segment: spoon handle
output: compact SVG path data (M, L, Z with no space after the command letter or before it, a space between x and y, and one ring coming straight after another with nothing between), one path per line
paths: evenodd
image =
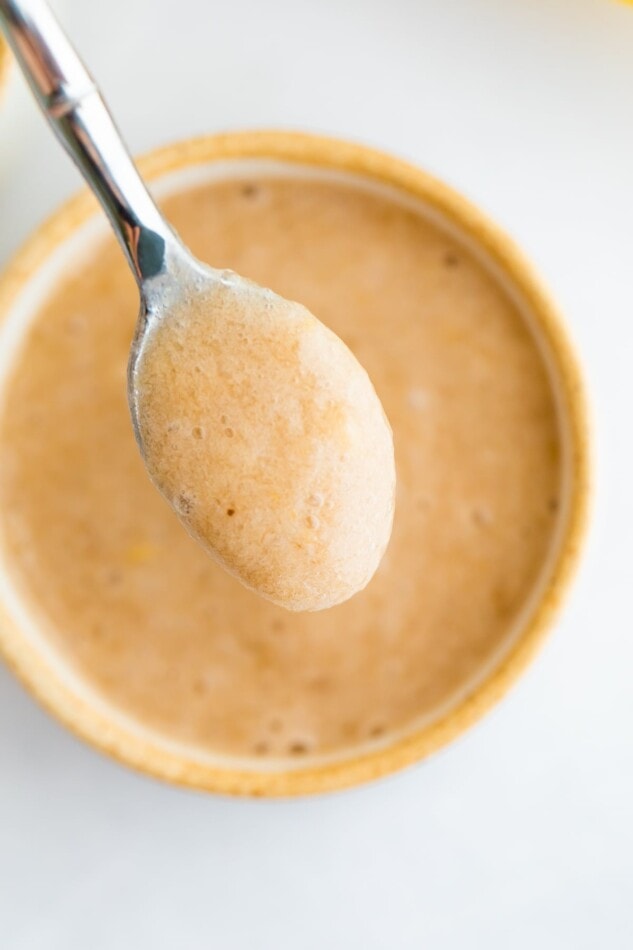
M139 285L164 270L167 252L181 250L180 241L157 208L133 162L94 81L71 45L45 0L0 0L0 24L41 108L61 143L73 159L106 212Z

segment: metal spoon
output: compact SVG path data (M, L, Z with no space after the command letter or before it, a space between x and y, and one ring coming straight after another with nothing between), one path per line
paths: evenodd
M142 181L92 80L44 0L0 0L0 24L50 125L103 206L136 279L140 295L140 313L129 362L128 399L137 440L150 475L188 529L222 565L263 596L292 609L320 609L345 599L367 584L379 562L391 532L395 477L391 431L369 379L345 345L305 309L228 271L217 271L197 261L164 219ZM224 377L236 371L253 408L228 450L218 437L207 455L213 461L209 471L195 470L200 446L174 442L178 422L169 422L162 431L170 397L184 406L202 398L173 353L184 348L185 356L198 347L206 364L195 366L212 404L229 398L215 367L216 356L225 358ZM293 405L302 422L298 430L283 425ZM241 417L240 405L231 396L234 415ZM214 422L215 405L202 407ZM177 370L165 377L165 360ZM216 342L215 356L206 345L213 338ZM186 335L193 325L202 337ZM192 427L199 440L205 427ZM222 433L235 433L224 423ZM276 388L267 392L266 379ZM249 358L254 368L249 380Z

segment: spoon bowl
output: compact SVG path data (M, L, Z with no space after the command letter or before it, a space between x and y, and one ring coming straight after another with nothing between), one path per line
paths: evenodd
M129 399L136 436L150 476L189 531L223 567L259 594L292 610L317 610L337 604L367 585L380 562L391 533L395 480L391 431L370 379L347 347L306 309L229 271L221 272L187 259L173 263L164 275L143 283L143 309L129 363Z

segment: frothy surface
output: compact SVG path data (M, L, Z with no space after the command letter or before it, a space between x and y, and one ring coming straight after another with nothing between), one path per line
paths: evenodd
M395 478L392 433L369 377L344 343L305 308L227 272L220 278L204 280L200 288L188 284L190 292L149 321L134 371L135 411L145 463L154 481L189 530L219 563L255 592L290 610L319 610L341 603L368 585L389 541L393 517Z
M27 339L0 415L0 528L16 588L52 643L102 696L158 733L214 751L266 756L334 751L380 737L434 711L467 685L505 642L538 577L553 536L561 479L559 436L554 401L541 356L512 301L475 259L427 220L381 197L335 183L289 179L235 182L200 187L164 202L168 214L198 257L249 275L288 298L301 300L350 346L370 375L394 429L398 482L394 535L377 574L364 592L326 613L292 615L250 593L207 557L149 482L133 438L126 401L126 362L136 317L136 291L118 248L109 240L50 296Z

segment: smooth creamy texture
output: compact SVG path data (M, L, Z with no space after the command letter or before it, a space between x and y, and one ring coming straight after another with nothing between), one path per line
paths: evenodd
M204 186L164 202L168 215L199 257L247 274L290 299L300 299L348 344L369 373L394 429L398 478L393 538L377 573L365 591L329 612L293 615L250 593L214 563L187 533L148 479L133 438L126 401L126 361L136 317L135 287L112 240L61 286L42 310L15 368L8 399L0 409L0 538L11 559L13 584L52 643L101 695L152 730L209 751L267 756L336 751L406 727L451 701L507 643L515 622L540 573L555 530L561 480L559 432L553 396L537 346L508 295L466 251L429 222L383 198L344 185L288 178Z
M134 366L134 409L143 455L150 475L188 529L224 567L255 592L290 610L320 610L344 601L366 586L380 563L392 530L395 484L394 453L391 430L369 377L344 343L305 308L228 272L222 279L206 280L199 291L191 286L184 301L162 307L160 319L151 319Z

